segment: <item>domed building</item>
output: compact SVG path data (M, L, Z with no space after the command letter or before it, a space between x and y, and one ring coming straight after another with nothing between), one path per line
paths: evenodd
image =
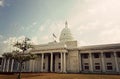
M34 47L31 53L38 55L38 58L34 60L30 60L30 61L24 63L24 68L23 66L22 72L51 72L68 73L106 73L119 74L120 72L120 44L112 44L100 45L86 46L82 46L78 47L77 45L77 41L73 39L73 37L68 26L67 22L66 21L65 26L61 32L59 40L61 42L51 42L46 44L34 45ZM18 63L16 61L8 59L4 59L3 57L1 65L1 72L17 72L17 70L19 67Z
M67 22L66 20L65 27L61 32L60 39L59 38L60 42L73 41L73 39L70 29L69 30Z

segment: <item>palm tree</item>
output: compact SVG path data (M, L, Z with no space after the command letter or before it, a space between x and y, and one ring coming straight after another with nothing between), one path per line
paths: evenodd
M17 50L10 52L4 53L2 56L5 58L13 59L17 61L19 64L19 70L18 73L19 71L18 78L19 79L21 79L21 74L23 63L30 60L37 58L37 55L33 54L31 54L29 50L33 47L32 46L29 42L31 40L29 38L25 38L22 42L16 42L13 46L18 48L21 50Z

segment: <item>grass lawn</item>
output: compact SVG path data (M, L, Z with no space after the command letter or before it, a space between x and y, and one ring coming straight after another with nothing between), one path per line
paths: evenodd
M23 74L22 75L22 79L120 79L120 75L107 75L93 74L64 74L50 73L25 73ZM17 75L15 74L13 75L0 75L0 79L16 79L17 77Z

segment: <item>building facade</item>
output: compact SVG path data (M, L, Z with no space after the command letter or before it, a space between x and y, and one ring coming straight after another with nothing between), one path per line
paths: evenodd
M46 43L48 44L35 45L31 52L32 53L38 55L38 58L34 60L32 60L25 62L23 68L22 67L22 72L51 72L68 73L120 73L120 44L112 44L102 45L84 46L78 47L77 45L77 41L73 39L72 35L69 28L68 27L67 22L65 23L65 27L61 32L60 39L60 42L55 42L57 41ZM14 60L8 59L3 59L2 57L1 62L1 71L4 72L17 72L18 68L19 68L19 64Z

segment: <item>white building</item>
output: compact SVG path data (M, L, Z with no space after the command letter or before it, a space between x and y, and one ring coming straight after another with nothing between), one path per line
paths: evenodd
M72 35L69 28L68 27L66 22L65 27L62 31L60 37L60 42L51 42L47 44L37 45L36 44L31 52L32 53L37 54L39 57L37 59L28 61L29 62L24 63L23 72L55 72L72 73L120 73L120 44L111 44L103 45L85 46L81 47L83 46L78 47L77 45L77 41L73 39ZM1 71L4 72L16 72L19 66L14 60L9 60L3 59L1 64L2 68Z

